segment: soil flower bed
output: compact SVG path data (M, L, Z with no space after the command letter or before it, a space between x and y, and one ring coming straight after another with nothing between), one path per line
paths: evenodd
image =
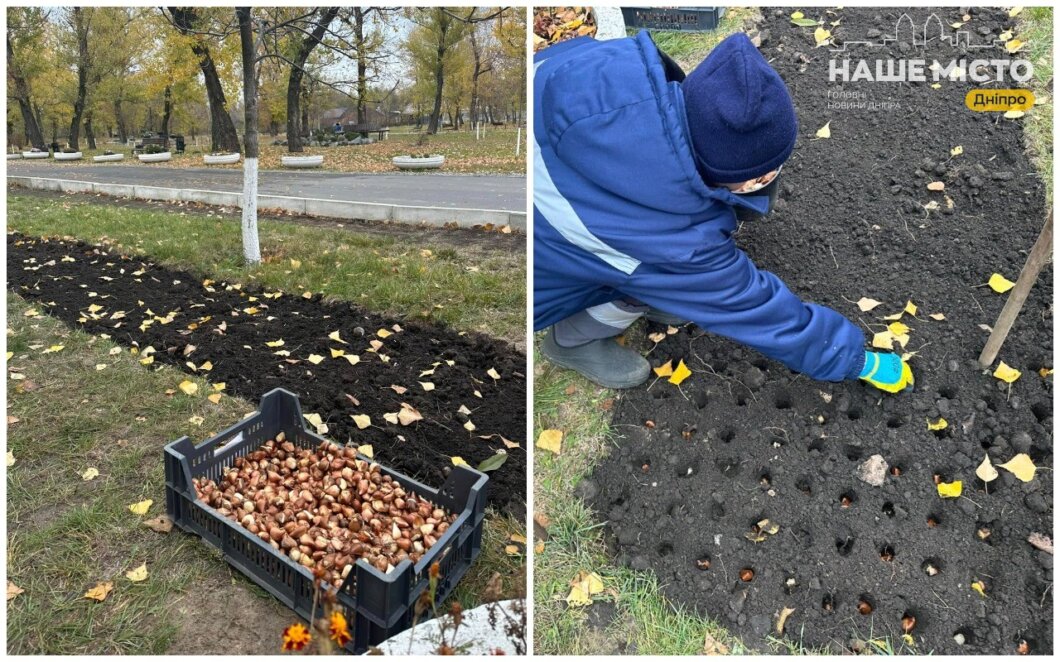
M245 457L236 458L233 467L223 469L221 481L194 479L195 495L291 559L311 569L320 568L330 585L338 587L353 569L353 564L362 557L384 574L406 559L417 562L457 518L405 489L381 472L379 464L357 458L357 449L323 442L315 451L298 447L281 435Z
M525 504L525 355L503 342L485 336L381 316L345 302L330 302L311 292L262 291L239 282L220 282L79 242L29 238L12 232L8 237L8 288L69 325L122 344L149 370L161 362L210 380L213 392L193 394L215 402L229 393L257 403L262 394L279 386L296 393L317 431L341 442L352 439L374 446L377 461L426 484L442 484L456 461L476 467L489 459L493 464L489 502L520 517Z
M718 621L752 648L766 648L779 634L806 648L865 651L878 639L895 651L942 654L1051 654L1053 558L1041 538L1053 530L1053 273L1044 269L999 357L1023 375L1008 383L975 362L1007 298L986 285L994 272L1015 280L1046 216L1045 185L1024 152L1022 119L967 111L962 101L974 82L842 84L843 92L881 104L899 101L902 110L871 112L829 110L829 54L817 45L813 28L793 23L791 9L764 9L762 51L792 91L801 129L796 151L785 166L775 212L740 228L738 242L761 268L777 273L803 298L835 308L866 329L867 340L900 322L915 376L915 391L890 397L858 382L815 383L750 350L691 326L672 330L654 325L627 337L656 366L683 361L693 374L678 386L661 379L615 398L612 423L619 439L580 491L606 526L608 541L619 563L656 574L667 599ZM933 13L988 43L1016 25L1005 9L898 9L894 8L802 9L808 19L823 20L837 40L879 42L905 13L920 27ZM1022 477L1003 469L988 483L976 471L988 456L995 467L1022 455L1038 469ZM871 58L902 58L911 45L891 41L871 50ZM915 56L949 62L953 49L934 40Z

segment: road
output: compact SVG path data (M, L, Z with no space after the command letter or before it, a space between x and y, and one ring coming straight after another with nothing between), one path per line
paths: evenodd
M501 210L525 213L526 203L526 176L434 174L363 174L316 171L263 171L259 175L259 194L413 206ZM7 162L8 175L53 178L106 183L231 192L239 192L242 187L242 171L233 169L175 168L160 166L119 166L103 164L61 165L14 160Z

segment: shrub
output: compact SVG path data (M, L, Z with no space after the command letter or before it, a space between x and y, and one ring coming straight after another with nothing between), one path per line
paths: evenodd
M146 145L143 151L146 154L158 154L166 152L166 148L160 145L153 145Z

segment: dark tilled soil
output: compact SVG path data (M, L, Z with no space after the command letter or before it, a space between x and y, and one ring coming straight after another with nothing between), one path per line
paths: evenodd
M1027 544L1028 534L1052 532L1052 379L1037 372L1053 365L1052 268L1044 270L999 357L1024 373L1009 387L978 367L975 361L1006 298L982 286L994 271L1015 280L1046 215L1043 184L1024 153L1021 123L967 110L962 101L971 83L860 83L841 86L874 101L899 101L897 111L827 110L829 51L815 48L811 30L791 25L788 10L765 10L763 52L793 90L801 127L799 146L786 168L778 209L768 218L742 226L738 239L760 266L777 273L803 298L832 306L875 333L911 299L920 310L910 319L915 392L889 396L860 382L817 383L730 341L689 326L666 339L648 355L655 365L682 358L695 373L678 388L664 380L624 393L613 409L619 448L598 466L586 493L607 527L608 539L621 562L658 573L667 598L720 620L755 648L764 648L782 608L795 608L785 627L789 639L841 652L859 639L887 638L902 647L902 617L912 617L915 652L1015 654L1022 640L1032 654L1052 652L1052 556ZM842 21L835 33L850 40L893 29L902 9L843 9L826 19ZM996 464L1027 452L1040 468L1033 481L1024 484L1006 471L987 487L973 473L987 452ZM1002 10L972 9L973 44L1013 25ZM877 488L855 477L858 466L876 453L901 470ZM935 478L964 481L964 496L943 501L936 493ZM781 528L756 544L743 536L765 517ZM899 42L871 57L918 57ZM886 303L870 313L861 313L853 303L864 295ZM932 43L924 56L949 62L954 50ZM944 25L961 20L958 8L936 10ZM831 139L814 141L814 132L831 120ZM910 9L914 25L923 25L931 10ZM647 352L653 344L637 331L629 339ZM926 421L948 420L949 428L933 434ZM926 184L943 180L945 192L930 193ZM985 599L970 587L976 580L985 584ZM743 568L753 568L753 581L740 581ZM858 613L862 599L873 607L870 615ZM964 154L951 159L949 150L959 144ZM927 317L941 311L944 322Z
M318 294L309 299L292 292L273 299L234 283L216 282L208 290L196 275L109 252L106 248L73 241L34 239L14 233L8 235L8 288L71 326L96 335L107 334L119 344L156 348L155 359L191 372L185 362L212 363L212 370L197 373L227 385L225 392L256 402L266 392L279 386L299 395L304 413L318 413L329 428L329 438L373 445L378 461L433 486L442 485L456 455L474 466L503 449L509 454L505 464L491 473L490 502L518 517L524 517L526 456L525 451L525 355L502 342L487 337L383 317L349 304L323 302ZM425 418L408 426L387 423L383 414L397 413L406 402ZM354 414L369 414L373 426L360 431L350 417ZM356 365L330 355L332 347L360 357ZM143 319L175 313L170 323L156 322L142 331ZM313 353L325 359L315 366L306 359ZM89 305L103 306L92 320ZM327 338L335 330L346 344ZM376 335L381 328L393 333L384 339ZM429 393L420 385L421 381L436 385ZM283 340L283 347L269 347L264 343ZM500 437L521 445L508 449ZM487 372L493 367L501 377L495 380ZM125 318L110 319L117 311L125 311ZM188 357L183 354L188 344L196 347ZM470 417L458 411L462 405L471 411ZM469 431L463 426L470 420L476 429ZM408 389L400 395L390 385ZM371 341L383 343L374 353Z

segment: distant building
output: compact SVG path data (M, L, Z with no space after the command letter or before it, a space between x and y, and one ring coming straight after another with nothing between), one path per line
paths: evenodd
M357 124L357 110L356 106L330 108L321 113L319 125L326 127L331 127L337 122L345 128L351 128ZM379 126L388 126L393 123L393 119L389 119L385 113L373 108L366 108L365 119L368 124Z

